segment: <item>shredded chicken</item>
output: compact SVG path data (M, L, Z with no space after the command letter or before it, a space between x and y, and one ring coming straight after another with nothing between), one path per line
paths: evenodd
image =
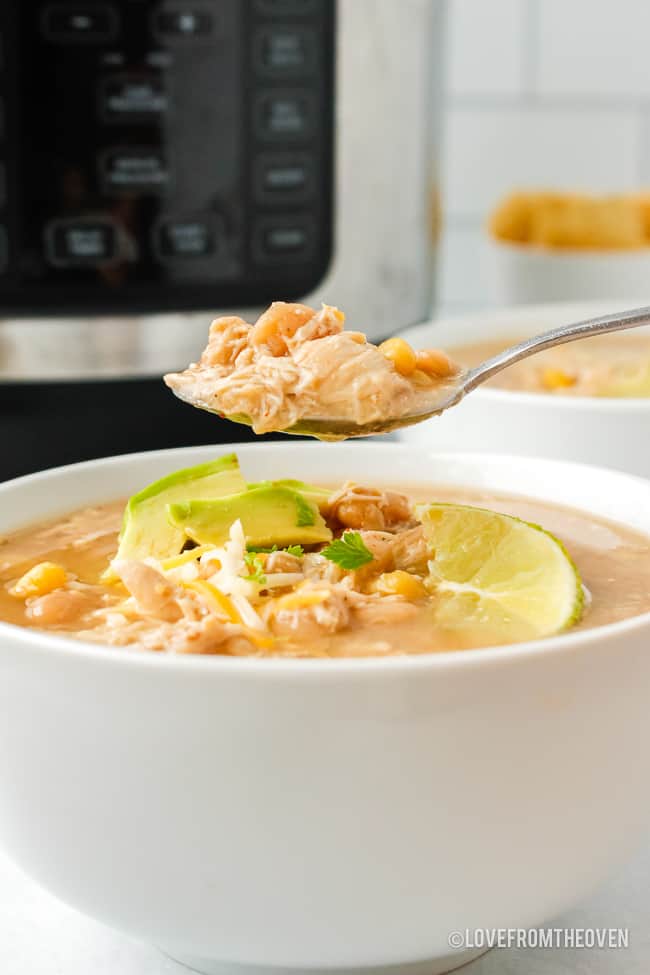
M296 556L285 551L280 550L269 554L264 562L264 570L267 575L279 573L297 573L302 572L302 560Z
M161 573L145 563L132 561L113 562L113 568L133 597L141 613L168 622L175 622L184 615L181 605L181 590L168 581Z
M350 621L350 592L341 586L315 583L307 583L296 592L272 602L266 608L265 615L267 623L274 635L303 640L307 640L327 634L332 634L348 626Z
M429 597L421 579L427 572L427 547L422 525L417 522L411 502L404 494L346 483L320 506L336 538L351 530L359 534L363 553L372 557L357 568L347 567L329 558L326 545L258 553L248 551L243 523L237 519L230 527L228 539L220 546L204 545L162 562L150 556L142 560L112 560L110 577L102 584L88 582L51 560L38 563L17 579L9 573L8 586L16 599L24 598L25 616L31 625L60 630L93 642L181 654L266 655L276 653L291 656L328 655L333 636L344 633L351 637L358 654L357 636L365 628L379 627L368 645L376 648L381 642L382 627L398 626L416 615ZM311 317L282 339L290 344L301 330L323 326ZM104 546L105 533L98 526L94 545ZM229 328L235 338L242 325L232 320ZM262 329L255 340L267 341Z
M173 622L169 622L133 617L128 611L124 612L116 611L98 614L93 627L79 632L81 638L94 642L106 643L113 646L127 646L134 645L150 650L182 654L228 654L232 652L241 653L244 646L248 654L255 654L256 647L237 625L229 623L207 612L196 619L183 618Z
M394 568L418 574L425 574L427 570L427 564L431 557L431 550L426 538L421 523L416 525L393 536L391 546Z
M374 556L373 561L350 573L351 583L355 589L364 590L371 580L382 573L398 570L423 574L427 571L427 563L430 555L423 529L420 524L412 528L394 534L386 531L360 531L359 533L366 547Z
M306 554L303 560L303 573L307 579L321 579L324 581L333 583L341 580L345 574L343 570L335 563L327 559L318 552Z
M390 596L380 597L374 596L358 602L355 607L355 613L356 621L365 625L389 625L402 622L416 616L419 610L417 605L399 596Z
M188 653L201 654L228 653L229 641L243 641L248 648L249 653L254 652L254 645L244 635L239 627L219 619L214 614L208 614L196 620L184 619L181 623L159 627L143 635L142 643L147 648L182 654Z
M450 362L443 376L439 374L440 357L436 360L438 373L426 372L430 358L423 358L418 369L414 352L412 373L406 376L396 365L394 360L368 341L362 333L343 331L344 313L325 304L319 312L304 305L274 302L253 326L238 318L219 318L211 324L208 344L198 363L193 363L184 372L165 375L165 382L182 399L197 407L229 417L249 419L256 433L290 429L303 418L346 421L357 426L407 414L431 403L432 391L450 382L457 369Z
M141 616L154 618L159 625L148 629L138 636L140 641L147 648L179 653L204 653L227 652L226 642L234 638L243 638L251 648L243 626L224 619L215 614L197 592L174 584L161 572L146 563L134 561L113 562L113 567L132 597Z

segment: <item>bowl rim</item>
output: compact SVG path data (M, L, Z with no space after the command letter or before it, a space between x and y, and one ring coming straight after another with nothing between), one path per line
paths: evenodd
M104 667L159 668L164 672L197 672L204 675L263 677L267 678L293 676L299 679L337 679L342 675L366 676L416 673L431 670L501 666L552 653L591 653L594 647L646 630L650 633L650 611L642 614L590 629L564 633L538 640L458 651L443 651L419 654L398 654L384 657L298 658L183 654L149 651L131 647L117 647L75 639L0 621L0 643L13 642L46 656L99 662ZM197 446L116 455L48 469L0 483L0 497L6 491L59 474L132 461L137 462L146 457L159 458L189 454L216 448L235 453L242 449L294 451L298 445L290 442L243 443ZM586 464L543 458L524 458L553 466L614 474L617 478L642 484L650 493L650 481L639 476ZM410 443L365 441L353 447L364 450L388 450L397 454L417 449ZM487 458L484 454L468 452L453 453L435 452L435 458L481 464ZM521 462L521 457L497 453L488 455L502 464ZM300 449L327 451L328 445L300 440Z
M471 396L479 396L483 399L510 403L514 406L528 406L533 405L538 408L559 410L567 408L576 411L585 411L599 414L612 412L617 413L640 412L644 413L650 411L650 397L603 397L577 396L503 389L491 387L487 388L482 386L472 392Z
M471 313L452 314L410 326L400 331L399 335L411 342L413 334L422 329L456 327L462 329L462 324L484 322L487 327L500 321L503 329L516 329L517 321L521 315L521 328L526 330L528 324L539 316L557 318L557 322L548 324L550 328L563 323L567 317L576 316L576 320L593 317L619 310L621 306L632 307L634 301L624 302L609 299L601 301L589 301L528 303L484 309ZM565 409L603 414L611 413L650 412L650 397L609 397L557 395L532 391L509 390L481 385L471 392L472 396L501 403L538 408L555 411ZM472 344L473 340L461 340L457 347ZM445 341L445 346L453 352L454 345ZM644 302L637 301L636 307L644 307ZM650 306L650 298L645 303Z

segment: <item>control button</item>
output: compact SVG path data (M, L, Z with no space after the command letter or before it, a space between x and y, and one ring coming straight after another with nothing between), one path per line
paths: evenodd
M276 203L303 202L313 195L315 187L315 168L313 158L305 153L264 153L257 158L254 165L255 196L261 202Z
M262 14L277 15L289 15L298 16L310 14L318 7L319 0L256 0L256 7Z
M305 92L296 93L290 92L268 92L258 98L256 106L256 124L259 135L265 139L295 141L308 137L313 130L315 111L313 94Z
M100 113L106 121L124 122L135 121L140 122L165 113L168 108L168 97L160 78L143 78L123 76L116 76L104 80L100 88Z
M213 219L165 219L158 226L155 238L156 249L160 258L165 259L202 258L212 255L216 249L216 230Z
M155 148L122 148L109 150L103 154L100 160L100 175L105 192L136 191L163 192L170 182L170 172L166 157L162 150Z
M157 37L173 40L194 39L211 35L215 29L215 10L196 4L179 4L172 6L165 6L154 14L153 29Z
M94 43L111 41L117 36L119 24L117 11L109 4L85 3L58 3L48 5L43 12L41 20L42 31L47 39L59 43Z
M269 218L259 220L255 228L253 239L253 258L258 263L280 263L289 259L293 261L308 260L313 254L315 239L314 224L309 218L300 217L288 218Z
M261 73L276 77L292 77L298 74L304 74L314 70L315 66L317 49L314 32L303 28L265 28L257 33L254 44L256 66Z
M55 266L67 267L76 266L94 266L109 263L117 258L118 248L116 227L108 221L96 219L64 220L51 221L46 227L45 234L46 255L49 262Z

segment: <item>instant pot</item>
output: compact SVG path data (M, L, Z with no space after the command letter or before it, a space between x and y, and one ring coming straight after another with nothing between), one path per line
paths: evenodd
M130 0L49 2L3 0L0 10L0 394L0 479L63 462L117 452L241 438L247 431L178 404L160 382L162 372L181 368L200 354L212 316L233 311L252 316L273 299L327 300L345 309L350 325L378 338L426 318L431 307L437 212L436 146L443 21L443 0Z

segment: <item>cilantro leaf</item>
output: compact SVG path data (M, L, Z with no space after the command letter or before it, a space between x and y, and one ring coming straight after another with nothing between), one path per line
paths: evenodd
M244 562L249 570L248 574L241 577L247 581L250 581L262 586L266 584L267 578L263 571L262 563L256 553L247 551L244 555Z
M299 544L289 545L285 550L288 554L300 558L304 555L304 551L303 547Z
M271 554L279 550L277 544L273 544L273 545L269 547L259 546L247 546L248 553L252 553L259 554L263 553L266 554Z
M316 518L313 506L300 494L296 492L295 499L297 511L297 521L296 523L298 527L311 526L315 524Z
M358 532L346 531L340 538L335 540L320 552L323 556L346 570L354 570L374 560L374 556L365 545L361 536Z

